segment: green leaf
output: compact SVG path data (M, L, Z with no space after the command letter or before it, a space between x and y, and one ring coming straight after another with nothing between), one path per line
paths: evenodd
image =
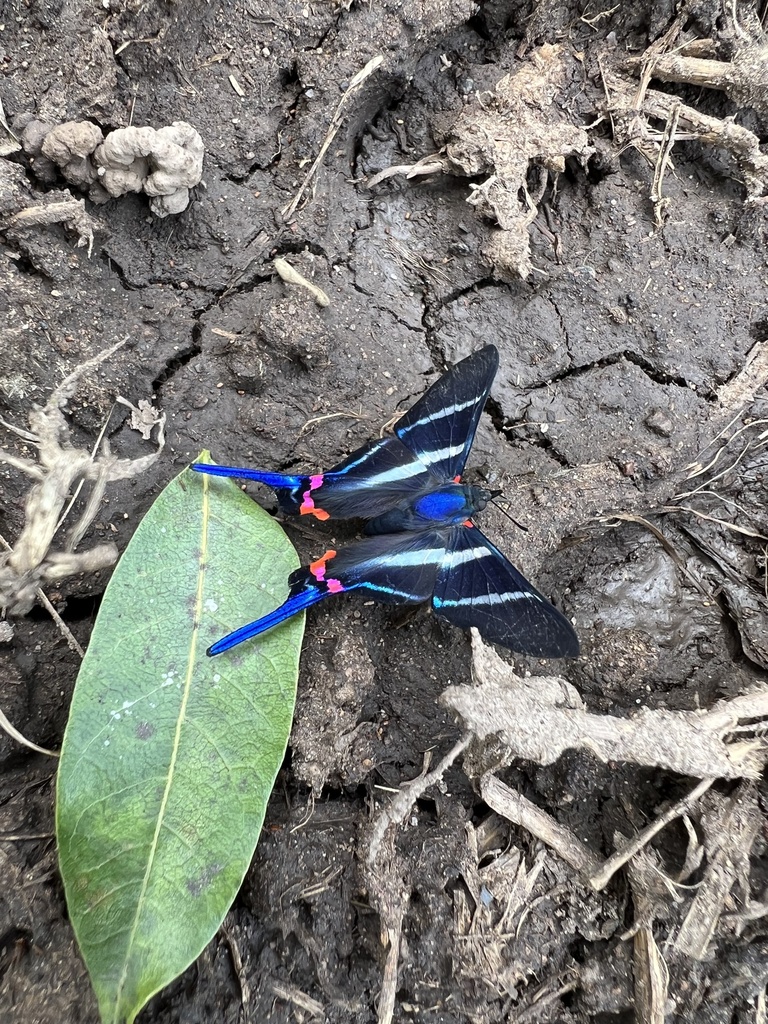
M106 1023L131 1022L149 998L184 970L211 940L237 893L254 852L272 787L286 749L294 706L304 616L298 616L247 645L215 658L205 657L206 646L226 632L273 609L287 596L287 577L299 562L282 529L232 482L186 470L166 487L137 529L108 586L75 689L58 773L57 828L60 862L71 920Z

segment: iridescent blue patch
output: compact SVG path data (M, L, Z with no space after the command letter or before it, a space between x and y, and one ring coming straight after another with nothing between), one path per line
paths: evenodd
M465 518L473 511L467 506L466 496L461 489L436 491L427 494L418 499L414 504L414 511L422 518L439 522L448 522L452 520Z

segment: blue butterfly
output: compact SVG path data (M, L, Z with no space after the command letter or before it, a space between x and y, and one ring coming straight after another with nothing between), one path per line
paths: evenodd
M548 602L474 525L470 518L484 509L494 493L460 481L498 365L498 351L491 344L453 366L396 423L395 436L369 442L327 473L301 476L197 463L191 469L212 475L253 479L274 489L284 512L312 515L319 519L354 517L368 519L364 531L369 537L337 552L330 548L322 557L290 574L288 598L278 609L216 641L206 652L215 656L275 626L333 594L362 590L379 602L394 604L432 601L434 614L462 628L475 626L485 638L522 654L553 658L578 656L580 644L570 622Z

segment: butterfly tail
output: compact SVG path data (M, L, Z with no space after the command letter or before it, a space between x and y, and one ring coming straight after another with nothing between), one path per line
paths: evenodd
M237 645L271 629L322 600L328 593L325 589L310 586L295 593L290 594L286 601L278 608L257 620L241 627L218 640L207 649L206 654L210 657L223 653Z
M261 618L238 629L215 642L207 651L208 656L215 656L278 625L287 619L307 609L329 596L362 586L361 581L355 578L349 571L331 575L334 569L326 564L336 558L336 551L330 548L325 554L307 566L296 569L289 577L289 596L281 606ZM343 574L344 580L336 577Z
M216 476L252 480L263 484L275 490L280 507L285 512L293 514L310 514L321 520L329 519L329 513L317 505L311 493L323 485L324 474L318 474L309 476L280 474L272 472L244 468L202 463L195 463L190 466L194 471Z
M193 463L190 468L197 472L223 477L238 478L253 480L264 484L277 490L294 490L300 487L307 477L288 475L239 467L233 467L221 465L200 463Z

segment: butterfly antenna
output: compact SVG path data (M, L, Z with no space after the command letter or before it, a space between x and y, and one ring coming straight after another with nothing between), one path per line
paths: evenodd
M517 527L524 532L528 532L528 528L516 520L501 504L494 500L494 499L504 492L500 490L492 492L490 504L494 505L504 515Z

